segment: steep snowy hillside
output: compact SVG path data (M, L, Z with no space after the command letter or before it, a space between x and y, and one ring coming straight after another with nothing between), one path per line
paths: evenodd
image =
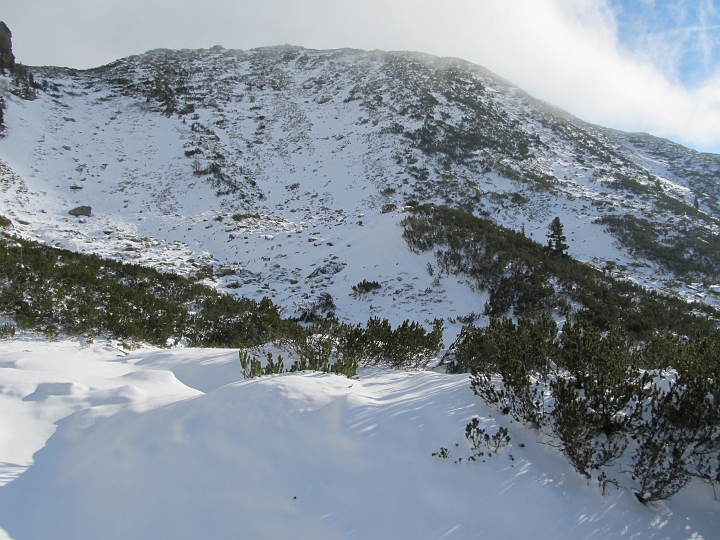
M40 88L32 101L13 96L10 78L0 78L7 107L5 136L0 142L1 214L10 218L17 233L46 243L200 276L233 293L255 298L267 296L293 314L309 308L323 292L332 295L340 319L363 321L373 314L400 320L453 319L482 311L487 297L464 280L435 273L433 254L412 255L399 227L405 205L428 202L447 205L491 219L543 243L549 222L558 215L564 224L571 256L649 287L714 304L720 290L713 286L720 267L718 238L720 157L697 153L649 136L620 133L586 124L532 98L487 70L458 60L411 53L366 52L353 50L315 51L287 46L235 52L219 48L191 51L156 50L84 72L60 68L32 68ZM352 287L365 279L382 287L369 294L353 294ZM68 210L90 205L91 217L70 217Z
M698 153L657 138L591 126L535 99L479 66L415 53L310 50L287 46L252 50L152 51L88 71L43 66L0 76L0 231L0 538L510 538L714 538L720 515L715 489L720 481L720 311L720 156Z

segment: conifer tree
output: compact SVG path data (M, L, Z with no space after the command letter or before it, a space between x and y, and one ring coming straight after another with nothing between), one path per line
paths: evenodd
M567 255L566 251L569 247L566 243L566 238L563 229L563 225L558 217L555 217L549 226L549 231L547 235L548 240L547 249L553 254L563 256Z

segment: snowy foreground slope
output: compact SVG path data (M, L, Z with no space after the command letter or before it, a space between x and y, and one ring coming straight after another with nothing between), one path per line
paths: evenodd
M555 449L539 442L537 434L488 409L470 390L467 376L374 369L361 369L359 380L307 372L242 380L236 350L190 349L124 351L103 340L90 345L71 340L49 342L24 337L0 344L0 474L0 527L13 539L345 538L391 539L464 538L716 538L720 525L720 508L707 485L694 484L665 504L643 506L624 486L603 496L596 483L587 484ZM462 431L473 415L492 433L499 422L510 430L511 444L486 462L453 462L471 453ZM431 456L442 446L450 448L450 460Z

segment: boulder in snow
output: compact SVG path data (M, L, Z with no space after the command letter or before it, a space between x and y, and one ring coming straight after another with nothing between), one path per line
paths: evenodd
M68 211L69 214L76 217L82 217L80 216L91 217L91 206L79 206Z

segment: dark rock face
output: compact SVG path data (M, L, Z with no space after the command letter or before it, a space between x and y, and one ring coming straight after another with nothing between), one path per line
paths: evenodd
M68 211L69 214L76 217L91 217L91 206L79 206Z
M15 59L12 50L12 34L8 26L4 22L0 21L0 69L3 70L5 69L14 70L15 64Z

